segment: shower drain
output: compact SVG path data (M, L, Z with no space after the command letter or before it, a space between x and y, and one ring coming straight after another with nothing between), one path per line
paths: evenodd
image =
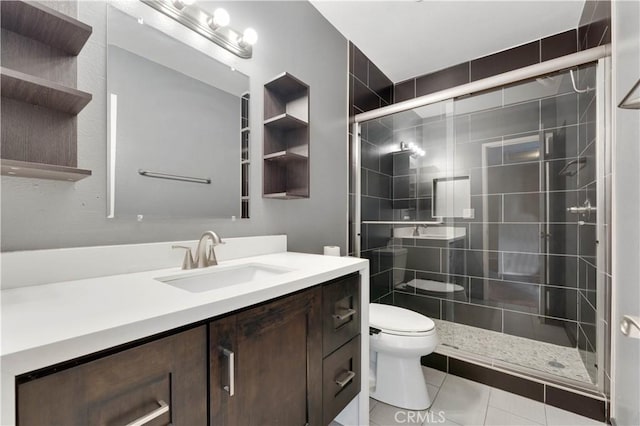
M559 368L561 369L566 367L561 363L557 361L553 360L548 362L548 365L555 368Z

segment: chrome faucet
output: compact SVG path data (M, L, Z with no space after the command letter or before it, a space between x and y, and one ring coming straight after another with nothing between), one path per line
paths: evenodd
M180 248L186 250L185 257L183 262L182 269L203 268L216 265L218 264L215 253L215 246L221 244L225 244L219 236L214 231L207 231L201 236L196 249L195 259L193 258L190 247L173 245L172 248ZM211 240L211 246L207 244L208 240Z

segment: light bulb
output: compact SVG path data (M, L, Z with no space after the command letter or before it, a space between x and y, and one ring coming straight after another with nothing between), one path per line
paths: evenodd
M239 43L242 45L253 45L257 42L258 38L258 34L257 33L254 29L250 28L246 28L243 33L242 37L240 38Z
M209 26L214 30L223 27L227 26L230 22L230 16L226 10L222 8L218 8L214 11L213 16L209 21Z

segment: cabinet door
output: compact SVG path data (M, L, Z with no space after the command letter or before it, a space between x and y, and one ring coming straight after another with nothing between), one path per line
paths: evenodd
M234 316L210 324L211 373L211 424L244 425L319 425L322 421L322 380L321 289L317 287L242 312ZM235 328L235 336L230 335Z
M195 328L30 381L19 384L17 389L18 421L19 426L42 425L120 425L127 424L150 413L159 414L144 425L152 426L172 424L179 425L205 425L207 420L207 407L206 359L207 353L206 326Z

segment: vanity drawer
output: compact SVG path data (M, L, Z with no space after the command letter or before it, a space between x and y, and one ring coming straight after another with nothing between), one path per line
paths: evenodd
M324 285L322 290L323 304L323 357L328 355L360 333L361 326L360 301L360 278L359 274L354 274Z
M31 380L27 377L19 378L17 389L17 422L19 426L35 425L39 426L54 425L124 425L147 416L148 422L144 425L155 426L170 424L181 425L206 425L207 419L206 383L207 338L205 325L131 348Z
M323 424L329 424L361 390L361 365L360 341L361 337L357 336L323 360Z

